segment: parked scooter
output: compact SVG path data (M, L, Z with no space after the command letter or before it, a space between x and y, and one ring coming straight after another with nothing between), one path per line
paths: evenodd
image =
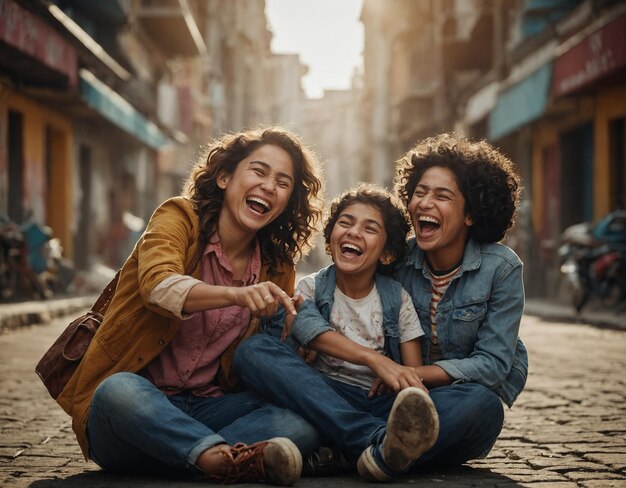
M24 237L28 254L28 279L35 295L41 298L49 298L54 295L65 291L72 280L74 272L71 262L62 256L63 249L59 239L53 237L52 229L42 225L32 220L23 223L20 227Z
M592 295L598 296L606 305L614 306L626 300L626 210L617 210L607 215L596 224L586 223L577 224L566 228L561 237L562 244L558 251L561 265L560 270L569 285L572 295L572 303L579 313Z
M0 299L4 300L8 300L18 295L24 267L26 263L26 252L24 238L18 226L13 222L4 214L0 214Z

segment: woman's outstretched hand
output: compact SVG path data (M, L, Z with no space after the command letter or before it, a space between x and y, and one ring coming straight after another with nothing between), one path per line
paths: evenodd
M284 342L289 335L291 331L293 321L295 317L295 314L287 314L285 320L282 333L281 334L281 340ZM295 295L292 300L292 303L296 311L300 311L299 310L304 300L304 298L300 295Z
M296 309L292 301L291 297L275 284L271 282L263 282L258 284L242 287L234 287L229 290L232 295L234 304L239 306L248 308L253 316L257 317L262 316L270 316L276 313L279 305L283 305L286 311L288 317L296 314Z

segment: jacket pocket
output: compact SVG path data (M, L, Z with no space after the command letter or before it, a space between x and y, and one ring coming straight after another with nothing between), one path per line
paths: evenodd
M141 314L147 312L144 310L139 310L131 315L111 324L104 329L101 327L99 332L95 339L109 359L115 363L119 360L120 356L124 354L132 346L132 342L137 339L135 334L137 323Z
M483 302L471 304L455 308L452 312L452 328L450 331L451 338L455 348L462 357L466 357L474 350L474 346L477 340L478 331L487 313L487 304Z

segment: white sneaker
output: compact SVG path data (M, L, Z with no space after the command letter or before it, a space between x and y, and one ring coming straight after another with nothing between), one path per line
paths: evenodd
M386 433L381 446L382 458L388 470L394 473L403 473L413 461L417 459L434 445L437 439L439 431L439 424L438 417L434 404L427 393L415 386L402 390L396 397L388 418ZM365 479L373 481L390 481L391 477L378 464L373 455L373 446L369 446L362 454L358 460L357 467L360 475Z

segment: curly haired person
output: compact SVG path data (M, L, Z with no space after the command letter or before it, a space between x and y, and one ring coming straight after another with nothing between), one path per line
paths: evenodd
M525 385L528 368L528 354L518 334L524 306L522 262L512 250L499 242L512 226L520 192L519 181L510 160L485 141L474 141L452 134L443 134L421 141L396 163L396 192L406 206L412 222L415 236L409 240L409 257L394 276L410 294L425 332L422 350L424 365L415 368L429 392L438 414L440 429L436 444L415 462L414 468L422 465L457 466L469 460L486 456L493 446L502 428L504 417L502 402L511 407Z
M182 196L169 199L155 210L144 232L122 268L117 288L102 324L78 368L56 400L73 417L73 427L84 454L109 472L198 473L220 482L263 481L289 486L300 477L303 454L318 446L318 433L301 417L270 404L251 392L230 393L232 352L240 340L256 331L257 317L274 314L279 305L295 315L292 299L295 277L294 261L305 251L321 212L320 181L316 173L317 161L296 136L280 128L273 127L226 135L210 144L205 158L194 167Z

